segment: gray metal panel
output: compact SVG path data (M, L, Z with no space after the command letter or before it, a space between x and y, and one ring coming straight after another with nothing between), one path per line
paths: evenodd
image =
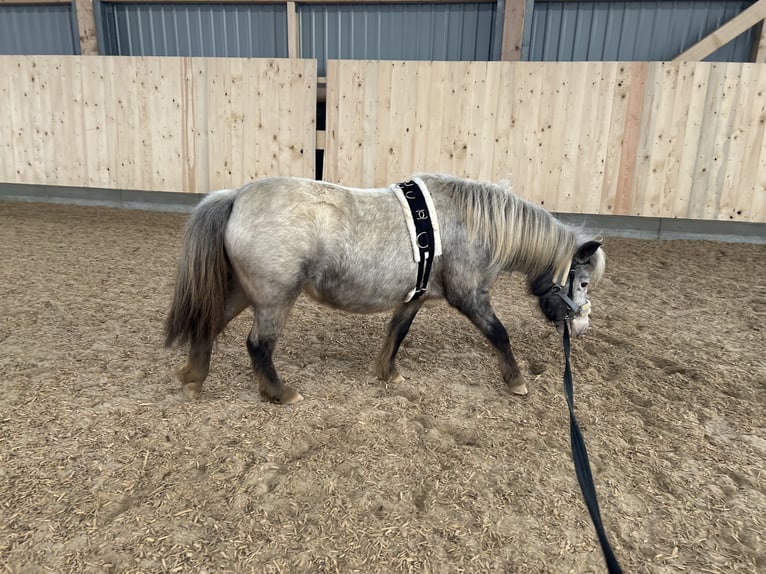
M300 20L301 57L316 58L320 75L326 74L326 60L331 59L487 61L499 58L500 40L496 31L496 4L492 3L452 4L299 4L297 8Z
M528 37L525 42L524 59L536 61L563 61L670 60L751 5L753 0L727 0L705 1L680 0L660 1L656 0L611 2L597 1L567 2L535 1ZM748 61L754 39L752 28L712 54L706 61Z
M286 4L114 4L102 2L97 12L102 34L101 53L113 55L148 56L262 57L288 57Z
M72 4L34 5L0 5L0 54L7 55L70 55L79 54L80 50L75 18Z

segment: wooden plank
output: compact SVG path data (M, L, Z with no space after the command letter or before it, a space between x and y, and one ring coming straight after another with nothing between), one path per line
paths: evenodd
M755 37L752 49L751 61L755 63L762 63L766 62L766 24L763 20L757 24L755 28Z
M742 151L742 164L739 168L740 181L736 188L736 197L732 202L732 211L729 215L731 219L742 221L766 221L765 205L762 201L766 187L764 164L766 153L763 148L766 144L766 70L766 66L754 64L752 68L751 88L743 118L743 131L744 147Z
M604 168L598 213L614 215L618 189L621 181L621 157L624 138L624 128L626 124L630 99L631 75L632 68L625 63L614 62L609 64L612 89L611 106L611 113L605 118L609 125L605 147Z
M738 102L742 63L728 63L723 65L723 76L721 84L721 99L717 114L718 118L717 129L713 137L712 154L712 161L709 167L709 183L705 205L704 219L716 219L730 210L731 195L724 193L727 182L727 168L731 155L737 156L737 145L733 146L734 150L732 155L732 137L737 114L736 103ZM742 160L737 160L738 170ZM730 174L728 180L729 185L732 179Z
M749 200L751 190L742 185L742 170L744 163L746 140L744 136L746 128L745 118L750 114L755 102L753 86L753 73L758 66L751 64L735 65L736 74L727 69L727 81L734 84L728 89L732 93L731 112L731 117L727 123L726 159L722 166L723 180L719 194L718 208L715 219L734 219L742 209L738 205L744 195Z
M730 41L756 24L766 18L766 0L758 0L742 12L676 57L673 61L697 61L702 60Z
M695 173L695 169L702 128L705 119L705 104L711 65L706 63L693 63L694 71L691 81L692 85L687 114L680 160L678 170L678 178L675 185L672 211L670 215L674 217L687 217L690 210Z
M721 110L723 95L723 85L725 74L725 64L715 63L710 66L710 71L707 83L707 91L699 140L697 148L696 162L689 202L689 209L685 216L696 219L704 218L706 214L710 213L713 190L710 186L716 183L711 177L714 166L714 162L719 160L716 156L716 138L719 131L719 123L726 120L722 117Z
M300 34L299 17L296 8L296 2L292 1L287 1L286 5L287 11L287 33L288 55L289 58L300 58Z
M550 209L563 212L579 212L582 204L580 196L589 192L583 188L583 184L591 179L585 174L593 169L592 163L582 158L581 153L582 141L590 139L592 128L594 106L586 103L586 84L593 74L594 63L577 62L568 68L566 84L562 85L556 96L556 106L563 111L563 117L557 114L556 123L551 127L553 139L559 142L558 177L553 179L556 200L550 204ZM578 121L567 121L568 118L578 118Z
M641 121L643 114L648 67L648 62L636 62L624 65L630 69L631 82L629 88L620 156L619 172L614 201L614 214L619 215L630 215L632 200L631 193L632 183L636 175L636 164L639 138L641 134Z
M663 217L674 217L674 209L683 154L686 129L689 119L689 111L694 80L694 73L696 65L694 62L680 62L673 64L677 66L675 77L675 87L673 95L672 117L666 118L667 124L662 127L667 133L667 157L665 162L663 191L659 208L659 214Z
M94 55L98 54L98 49L96 27L93 5L93 0L75 0L75 7L77 19L79 35L80 51L81 55Z
M503 18L503 33L501 49L501 59L507 61L521 61L522 57L522 44L526 4L526 0L505 1L505 6Z

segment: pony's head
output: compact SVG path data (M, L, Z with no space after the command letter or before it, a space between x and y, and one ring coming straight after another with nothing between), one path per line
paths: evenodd
M599 241L588 240L577 247L564 283L555 281L553 269L529 280L529 288L532 294L538 297L541 310L545 316L559 331L563 330L564 323L568 322L570 331L573 336L583 335L589 325L590 302L588 298L588 289L600 280L605 268L605 257Z

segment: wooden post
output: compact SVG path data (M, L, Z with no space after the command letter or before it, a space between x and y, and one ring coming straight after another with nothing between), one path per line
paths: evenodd
M287 27L288 57L291 58L299 58L300 56L299 18L296 9L296 3L293 1L287 1Z
M766 0L759 0L675 58L674 61L698 61L702 60L733 39L759 22L766 18Z
M503 34L501 52L501 59L505 61L520 61L522 58L522 44L526 4L526 0L506 0L504 12Z
M82 55L96 55L99 53L97 39L95 19L92 0L75 0L75 6L79 33L80 49Z
M755 37L752 52L751 61L755 63L766 63L766 26L763 20L755 26Z

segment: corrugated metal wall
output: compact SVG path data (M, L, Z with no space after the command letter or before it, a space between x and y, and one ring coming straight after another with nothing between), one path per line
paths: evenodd
M285 4L179 4L172 5L134 4L114 4L103 2L97 4L97 26L101 26L99 40L101 54L140 56L144 55L167 56L249 57L287 57L287 13Z
M455 4L365 4L350 5L330 4L299 4L297 8L300 20L301 57L318 59L319 75L325 75L326 60L332 59L487 61L499 59L501 38L496 25L497 3L459 3Z
M80 50L74 6L70 4L58 4L52 5L36 4L34 5L0 5L0 54L7 55L41 54L58 55L70 55L79 54Z
M525 31L523 59L537 61L561 61L670 60L752 4L753 0L725 0L705 1L677 0L655 1L609 2L604 1L562 2L535 1L532 16ZM752 29L718 50L706 60L710 61L749 61L754 35Z

